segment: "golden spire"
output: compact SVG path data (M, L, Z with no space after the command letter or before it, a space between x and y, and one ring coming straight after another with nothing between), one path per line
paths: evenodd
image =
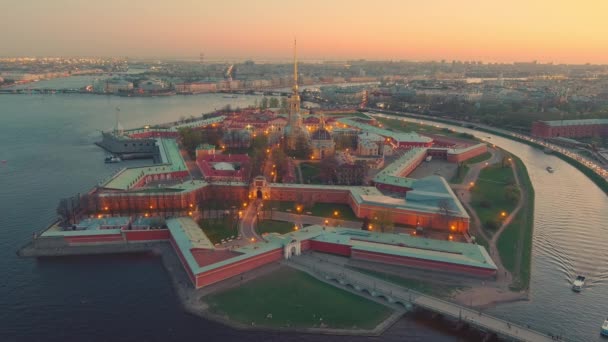
M297 45L295 37L294 40L294 83L293 90L297 95L298 89L298 73L297 54Z

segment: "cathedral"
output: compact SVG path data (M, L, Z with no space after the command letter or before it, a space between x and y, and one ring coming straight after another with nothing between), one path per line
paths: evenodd
M326 129L325 124L325 119L323 115L321 115L319 123L319 128L314 131L311 135L312 159L323 159L333 155L335 151L335 143L329 130Z
M284 134L287 144L288 149L293 150L296 148L296 142L299 140L303 140L310 143L310 138L307 131L303 125L300 113L300 99L298 85L298 76L297 53L296 43L294 39L294 84L292 90L292 94L289 100L289 105L288 122L284 130Z

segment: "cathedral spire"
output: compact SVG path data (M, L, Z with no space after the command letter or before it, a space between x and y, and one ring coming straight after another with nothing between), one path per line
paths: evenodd
M294 39L294 81L293 90L294 94L297 94L298 92L298 73L297 54L297 43L295 37Z

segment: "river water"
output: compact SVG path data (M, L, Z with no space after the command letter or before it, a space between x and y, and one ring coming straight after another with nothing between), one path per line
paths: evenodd
M147 161L129 161L118 166L103 163L104 153L92 143L99 138L99 130L113 128L115 108L119 107L124 128L165 122L222 108L227 104L244 107L260 97L240 96L233 100L216 94L149 98L129 98L89 95L0 95L0 161L0 190L0 289L0 341L104 341L111 340L170 341L196 337L214 340L356 341L381 339L327 336L239 332L189 315L182 311L159 259L152 256L89 256L41 259L18 259L14 251L30 239L32 232L42 229L55 217L55 208L59 198L86 191L121 167ZM492 141L521 157L528 167L536 192L536 207L531 296L532 301L503 305L490 310L497 315L580 341L599 341L599 328L608 311L608 255L600 237L606 234L608 200L605 195L580 173L556 157L546 155L527 146L492 136ZM461 339L424 320L403 319L381 337L383 341L453 341ZM589 285L580 295L569 290L570 281L578 273L589 275ZM549 175L544 168L549 165L557 170Z

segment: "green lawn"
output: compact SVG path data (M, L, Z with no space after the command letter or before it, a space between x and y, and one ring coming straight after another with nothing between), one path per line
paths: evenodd
M213 243L220 243L222 239L229 238L232 236L238 236L238 229L236 225L231 218L225 218L223 219L203 219L198 221L199 226L200 226L205 234L209 239Z
M534 217L534 191L529 176L525 167L519 158L514 157L519 177L523 187L527 190L527 205L520 210L512 222L502 233L498 239L497 246L503 264L510 272L514 273L515 280L511 288L515 290L520 290L528 288L530 279L531 257ZM517 256L520 251L515 248L521 244L521 265L517 265Z
M318 327L322 324L328 328L357 329L372 329L391 315L392 310L380 304L322 282L303 272L287 268L283 268L272 273L253 280L238 287L204 297L209 306L211 312L248 325L254 324L258 326L303 328Z
M360 221L360 219L356 217L349 205L345 204L321 203L315 203L312 208L304 208L301 213L311 212L313 216L332 218L336 218L333 212L338 211L337 219L352 221ZM296 203L292 201L269 201L263 205L267 210L271 210L272 208L276 208L280 211L284 212L290 209L292 213L296 213Z
M466 161L467 164L473 164L485 161L491 158L492 156L493 155L489 152L485 152L485 153L472 158L467 160Z
M301 163L300 166L301 172L302 170L303 183L320 184L321 184L320 180L318 178L319 173L320 169L319 168L318 163Z
M499 164L497 165L492 165L481 170L479 177L472 190L472 200L471 205L475 210L485 228L489 228L491 234L502 222L501 212L510 213L516 206L516 201L511 201L506 198L505 193L505 185L514 184L514 176L510 167L503 167ZM495 227L488 227L488 222L494 222Z
M261 220L257 227L257 231L261 234L266 233L271 233L275 232L281 234L285 234L294 231L294 224L291 222L282 221L268 220Z
M374 271L368 269L356 267L350 267L357 271L395 284L423 293L436 297L443 298L449 298L458 291L465 289L465 287L461 286L438 284L420 280L403 277L389 273Z

